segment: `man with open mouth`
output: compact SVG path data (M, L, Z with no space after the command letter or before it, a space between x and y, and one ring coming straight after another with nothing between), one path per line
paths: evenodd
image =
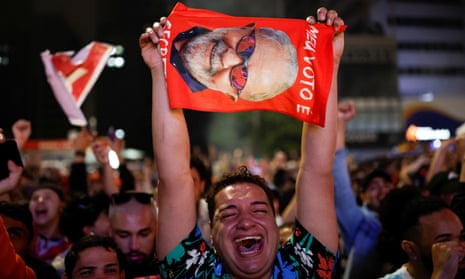
M150 70L152 81L152 121L154 149L159 181L158 188L159 215L157 242L157 255L160 260L161 276L165 278L332 278L338 253L338 232L334 205L332 167L335 152L337 117L337 73L344 46L343 21L334 10L319 8L316 17L308 17L309 24L323 24L333 28L333 67L332 82L328 99L325 127L315 126L308 123L303 123L301 164L297 181L297 209L293 236L290 241L281 246L272 200L273 196L264 179L250 173L245 166L217 182L208 199L209 212L211 220L212 249L203 239L196 223L196 203L194 183L190 171L190 148L188 130L182 109L171 109L168 100L163 62L158 45L163 36L163 29L166 19L162 19L140 36L139 43L144 61Z

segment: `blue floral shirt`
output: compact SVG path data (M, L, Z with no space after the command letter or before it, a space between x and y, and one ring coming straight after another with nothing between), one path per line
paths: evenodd
M286 245L280 247L276 255L273 274L272 278L279 279L302 278L332 278L334 272L336 260L340 256L334 254L324 246L296 221L292 238ZM231 275L227 274L220 259L213 249L209 247L203 239L199 228L195 227L193 231L178 245L167 256L160 264L161 274L163 278L190 279L200 279L231 278Z

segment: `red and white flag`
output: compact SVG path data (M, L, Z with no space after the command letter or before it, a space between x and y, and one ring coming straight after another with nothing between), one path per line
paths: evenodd
M56 99L62 108L71 124L77 126L86 126L88 121L80 109L80 107L98 78L113 50L113 46L104 43L96 42L91 42L74 55L74 51L58 52L52 55L48 49L41 53L41 58L44 65L47 78Z

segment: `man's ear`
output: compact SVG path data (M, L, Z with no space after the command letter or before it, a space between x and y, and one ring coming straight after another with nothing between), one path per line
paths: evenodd
M401 243L401 247L402 249L407 255L410 261L411 260L417 260L418 256L417 257L416 245L413 241L403 240Z
M255 28L256 24L253 22L251 23L250 23L242 27L243 29L247 29L251 30Z
M125 279L125 271L123 271L125 270L121 271L120 275L120 279Z

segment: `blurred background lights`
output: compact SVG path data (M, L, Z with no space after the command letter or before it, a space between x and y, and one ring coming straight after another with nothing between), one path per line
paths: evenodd
M122 55L123 55L124 51L124 47L121 45L115 45L113 49L111 57L109 58L107 62L107 66L111 68L122 68L125 64L125 60Z
M125 135L125 131L122 129L116 129L115 132L115 137L119 139L124 139Z
M118 157L118 156L114 150L110 150L108 154L109 163L112 168L114 169L118 169L120 164Z

